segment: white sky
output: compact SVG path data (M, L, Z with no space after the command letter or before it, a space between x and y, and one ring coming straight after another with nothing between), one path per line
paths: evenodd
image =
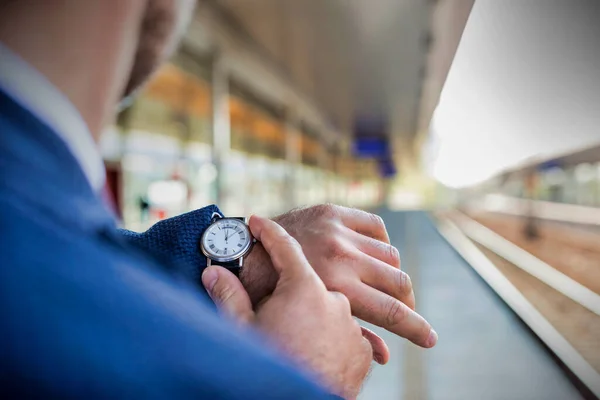
M534 0L518 1L476 0L432 122L429 160L435 160L428 166L436 179L449 186L464 186L476 183L489 177L503 169L536 155L553 154L574 150L600 141L600 1L568 0Z

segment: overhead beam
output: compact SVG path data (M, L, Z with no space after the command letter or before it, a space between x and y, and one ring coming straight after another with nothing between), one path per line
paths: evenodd
M318 102L303 92L293 81L290 77L254 40L216 1L203 1L198 8L196 15L188 33L184 39L185 48L189 51L194 51L201 57L214 53L223 59L230 77L240 82L258 96L273 104L278 104L285 108L292 107L299 119L305 121L318 130L319 134L326 143L333 143L339 139L340 134L319 109Z
M475 0L439 0L434 3L431 18L431 39L430 50L427 57L425 73L423 78L418 116L416 127L417 142L427 136L432 115L439 101L442 90L453 61L469 16Z

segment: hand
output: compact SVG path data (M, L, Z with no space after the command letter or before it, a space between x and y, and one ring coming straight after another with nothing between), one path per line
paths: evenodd
M273 219L299 242L309 262L329 290L341 292L349 299L353 315L366 321L382 327L423 347L433 347L437 341L437 335L426 320L415 312L415 300L409 275L400 270L400 259L397 249L391 245L383 220L378 216L359 210L332 205L320 205L302 209L294 210ZM270 293L275 286L276 276L267 253L258 244L247 258L240 278L255 304Z
M355 398L368 372L372 356L372 345L363 336L359 325L351 316L349 302L343 294L328 291L306 259L298 242L286 233L284 229L270 220L252 217L250 221L250 229L257 240L261 241L272 262L278 277L275 288L271 296L265 299L254 314L249 296L238 279L228 270L213 265L203 272L202 281L213 300L224 312L245 323L252 323L274 340L276 345L300 364L318 375L332 391L347 398ZM385 344L374 342L373 346L379 347Z

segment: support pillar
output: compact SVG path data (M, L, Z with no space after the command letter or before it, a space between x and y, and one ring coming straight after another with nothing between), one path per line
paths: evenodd
M330 160L327 148L327 144L320 135L319 138L319 142L318 167L321 173L321 177L322 181L318 183L321 187L325 189L325 194L324 198L319 199L319 203L329 202L331 197L330 194L329 186L328 171L330 167Z
M285 116L284 126L285 132L285 159L287 163L286 190L286 208L290 209L298 206L298 201L299 181L297 171L298 171L297 167L301 164L302 158L300 146L301 146L301 139L299 131L296 125L294 112L288 111Z
M211 67L211 102L212 108L211 121L213 150L213 159L217 172L217 177L215 183L216 203L222 207L225 207L227 201L226 172L225 165L231 144L231 134L229 104L229 80L228 73L225 67L223 58L217 54L213 59Z

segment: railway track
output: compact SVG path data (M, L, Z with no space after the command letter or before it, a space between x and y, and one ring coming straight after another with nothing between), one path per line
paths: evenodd
M585 242L583 246L571 243L563 237L553 237L547 232L536 242L526 244L515 227L515 221L507 217L493 220L485 215L476 215L474 219L457 211L436 216L439 231L462 256L546 345L581 384L582 394L588 398L600 398L600 274L600 248L596 249L593 242ZM546 229L560 229L555 226Z
M536 240L526 240L522 234L525 218L486 212L470 212L467 216L545 262L562 273L577 281L600 295L600 233L587 230L564 223L542 221L538 223L540 238Z

